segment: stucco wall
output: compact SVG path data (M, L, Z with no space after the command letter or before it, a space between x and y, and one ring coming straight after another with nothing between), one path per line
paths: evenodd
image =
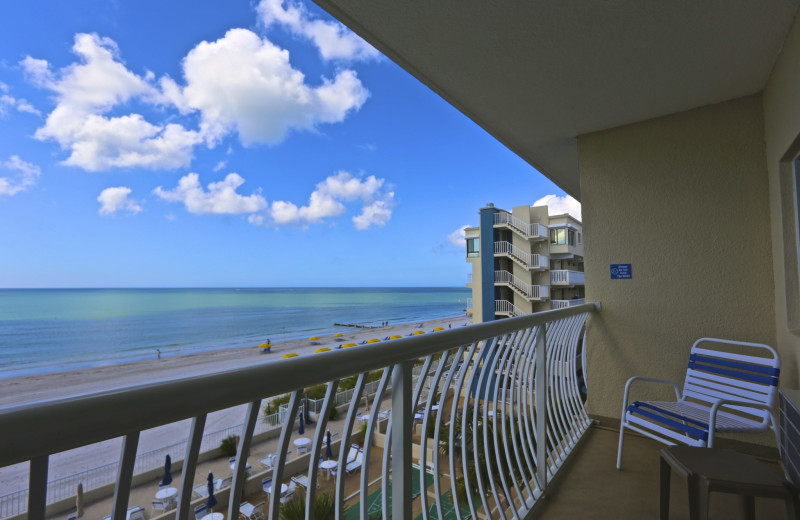
M769 178L769 194L771 218L772 256L775 275L775 319L778 348L783 363L782 386L797 389L800 379L798 372L798 360L800 356L800 297L798 293L798 278L796 245L793 240L787 238L785 226L792 226L794 214L786 181L790 178L791 168L787 161L800 152L800 80L800 23L796 18L771 75L763 96L767 167Z
M624 381L636 374L682 381L692 342L703 335L775 344L774 286L761 96L752 96L601 132L579 137L587 299L602 302L602 311L591 316L588 328L589 413L619 418ZM632 280L610 280L609 264L632 263Z

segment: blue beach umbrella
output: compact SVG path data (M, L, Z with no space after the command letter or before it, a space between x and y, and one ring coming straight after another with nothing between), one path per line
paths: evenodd
M326 433L326 458L330 460L333 456L331 446L331 433L329 429Z
M298 433L301 435L305 434L304 433L304 426L303 415L302 412L299 416L299 424Z
M165 460L164 475L160 486L167 486L172 483L171 470L171 458L168 453Z
M214 480L213 473L209 471L208 480L208 498L206 503L206 507L209 512L212 512L212 508L217 505L217 501L214 495Z

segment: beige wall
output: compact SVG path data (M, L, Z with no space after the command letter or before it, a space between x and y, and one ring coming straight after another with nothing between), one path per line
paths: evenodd
M790 186L791 169L788 162L800 152L800 69L797 65L800 61L800 22L796 19L774 68L763 97L767 168L769 177L769 195L771 220L772 258L775 277L775 323L778 348L782 361L782 387L798 388L798 359L800 355L800 297L798 293L798 278L796 244L793 239L794 209L791 203Z
M761 96L753 96L579 137L587 299L602 302L602 312L592 315L588 326L589 412L602 416L619 417L624 382L634 374L682 380L692 342L699 337L710 336L775 344L774 288ZM610 280L609 267L613 263L632 263L632 280Z

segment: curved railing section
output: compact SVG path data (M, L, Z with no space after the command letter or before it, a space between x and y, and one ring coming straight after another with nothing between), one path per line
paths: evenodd
M271 362L179 380L155 383L0 410L0 428L6 440L0 448L0 468L29 460L30 471L27 518L38 519L53 515L46 510L47 469L49 455L120 436L123 442L110 514L114 520L126 519L139 434L147 429L189 418L193 419L184 450L177 508L158 518L194 519L194 508L206 501L192 496L192 488L198 477L198 459L207 413L249 402L248 411L239 432L238 450L229 491L221 494L219 509L226 509L226 518L238 518L241 499L255 489L261 493L261 478L272 478L273 484L265 509L269 519L278 520L284 503L278 482L303 482L306 518L312 518L318 494L318 475L326 448L325 433L338 390L345 378L356 376L349 402L342 405L346 418L333 458L338 468L332 490L336 519L353 515L364 520L377 516L410 519L412 509L424 519L458 516L477 518L521 518L532 509L590 424L579 390L579 376L587 314L599 310L597 303L392 340L391 346L379 343ZM268 468L246 476L246 463L264 399L286 393L290 395L278 441L278 449ZM324 382L326 390L313 425L304 433L310 440L310 452L286 462L305 388ZM368 419L359 409L368 383L378 381L370 395Z

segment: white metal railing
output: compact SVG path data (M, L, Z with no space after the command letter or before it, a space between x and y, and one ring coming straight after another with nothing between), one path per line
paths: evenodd
M472 309L473 307L473 299L471 298L467 298L466 307L468 309Z
M392 404L383 452L375 444L375 430L381 414L373 412L368 418L360 475L350 476L338 471L334 484L337 519L344 513L344 478L360 478L360 488L353 499L362 519L374 515L408 519L412 509L422 512L423 520L433 517L444 518L446 507L475 517L524 517L543 494L549 480L563 465L590 423L581 399L578 377L582 330L588 313L599 309L599 303L572 307L395 340L391 349L378 343L186 378L117 389L113 391L0 409L0 427L5 441L0 447L0 468L29 460L31 488L27 499L27 517L36 520L45 518L48 457L52 454L122 436L124 440L116 475L112 520L125 520L140 431L192 417L189 439L182 447L184 461L175 519L185 520L191 516L192 489L207 414L216 410L249 403L245 423L235 429L240 438L226 518L237 518L245 475L245 459L258 423L262 399L289 392L291 396L271 475L275 483L285 481L286 454L305 388L326 382L326 392L315 425L305 433L313 439L307 463L306 512L315 501L318 465L330 410L341 378L358 375L347 412L340 446L349 447L359 405L367 388L368 373L383 368L381 379L375 383L372 409L379 410L383 398L390 395ZM412 449L411 431L416 412L422 417L419 468L421 479L429 488L411 498ZM383 494L375 511L369 511L366 496L374 491L369 474L371 461L383 463L377 479ZM268 503L270 520L277 520L281 505L275 490ZM446 455L434 457L426 475L428 448ZM345 467L347 448L338 451L339 468ZM392 483L380 476L392 474ZM414 371L420 375L413 384Z
M537 223L529 223L522 220L505 211L500 211L494 214L494 226L498 227L503 226L508 227L514 231L528 239L533 238L547 238L547 226Z
M533 253L529 253L509 242L505 241L494 242L494 255L506 255L516 260L528 269L546 269L549 265L549 259L546 255L542 255Z
M551 300L552 305L551 309L561 309L584 304L587 301L583 298L579 299L563 300Z
M494 280L496 284L505 284L514 288L530 300L537 300L549 298L549 287L545 286L529 284L509 271L501 270L495 271L495 278Z
M473 282L473 273L467 273L467 284L472 284Z
M507 300L495 300L495 314L502 314L514 317L517 316L521 316L530 313L527 313Z
M583 285L585 282L585 273L581 271L565 270L551 270L551 284Z

